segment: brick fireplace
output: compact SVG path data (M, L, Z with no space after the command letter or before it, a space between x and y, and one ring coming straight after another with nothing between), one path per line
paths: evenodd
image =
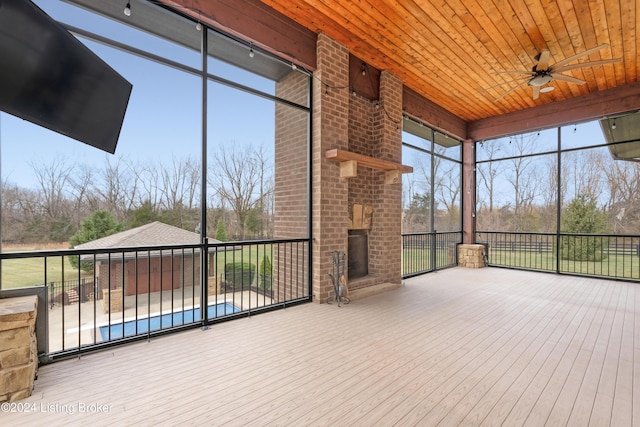
M350 56L347 48L323 34L319 34L317 44L317 68L314 73L313 86L312 180L313 296L315 301L325 303L334 290L327 273L331 271L331 252L337 250L349 252L349 236L365 236L366 244L360 243L360 251L367 249L359 263L366 262L365 268L347 281L351 295L360 290L367 294L374 293L376 289L388 289L390 285L399 286L401 279L401 173L407 172L412 168L401 168L402 81L384 70L368 81L375 84L375 97L353 93L354 69L360 74L362 61ZM301 237L287 230L296 228L301 232L306 219L301 205L295 209L302 188L292 188L290 156L304 156L305 152L300 140L294 143L286 138L293 133L277 124L276 131L281 130L283 138L276 137L276 165L275 224L276 237ZM371 213L368 224L354 225L354 207L370 207Z

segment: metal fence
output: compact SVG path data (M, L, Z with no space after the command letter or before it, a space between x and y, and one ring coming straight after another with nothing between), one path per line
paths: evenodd
M1 253L3 288L34 287L46 289L47 317L42 324L48 325L48 348L40 355L41 363L87 351L193 327L205 327L216 322L311 300L309 269L309 239L293 239L190 245L162 246L97 250L73 250Z
M91 278L84 277L79 280L53 281L47 284L48 303L51 309L58 305L69 305L83 302L87 302L95 298L101 298L101 294L97 292L96 285L96 281Z
M571 234L491 232L476 232L476 242L487 245L487 264L493 266L526 269L580 275L630 280L640 280L640 236L595 234Z
M462 232L428 232L426 233L412 233L402 234L402 277L405 278L423 274L432 271L457 265L457 247L462 241Z

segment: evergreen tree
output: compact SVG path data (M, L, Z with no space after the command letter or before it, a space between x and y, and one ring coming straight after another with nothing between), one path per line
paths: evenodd
M601 261L606 256L602 251L604 245L607 244L606 239L598 236L584 236L584 234L602 234L607 232L607 215L598 208L595 200L586 194L580 194L567 206L562 215L562 224L561 231L564 233L581 234L578 236L561 236L560 247L561 254L561 259L579 261Z
M266 290L270 290L272 286L272 265L270 259L268 255L264 255L264 256L258 267L259 285L262 289Z
M98 239L124 230L124 224L116 220L117 219L106 210L95 211L92 216L83 220L81 228L71 237L70 242L71 247ZM91 272L93 267L93 263L83 262L80 268L84 271ZM79 263L79 257L73 256L68 258L72 266L78 269Z
M219 219L216 226L216 230L215 239L219 240L219 241L223 242L227 241L227 234L226 229L224 223L221 218Z
M135 228L159 220L159 216L158 214L149 200L147 200L139 207L135 209L132 213L131 219L129 225L130 228Z

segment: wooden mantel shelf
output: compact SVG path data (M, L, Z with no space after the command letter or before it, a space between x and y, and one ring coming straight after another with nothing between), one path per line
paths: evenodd
M340 174L341 178L351 178L357 176L357 168L358 164L368 167L380 170L385 171L385 184L397 184L401 182L401 173L413 173L413 167L386 160L378 159L364 155L339 149L330 149L325 152L325 158L340 162Z
M349 161L355 161L361 165L385 171L391 171L395 170L404 173L409 173L413 172L413 167L404 165L391 161L378 159L364 155L340 149L331 149L326 151L325 158L340 162Z

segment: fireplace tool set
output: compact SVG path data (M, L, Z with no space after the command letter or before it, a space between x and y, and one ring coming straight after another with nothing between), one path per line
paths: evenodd
M332 272L328 274L331 280L334 290L334 297L329 297L327 301L330 305L335 300L340 308L341 302L346 304L350 303L348 288L345 274L346 256L345 251L331 251L332 265Z

